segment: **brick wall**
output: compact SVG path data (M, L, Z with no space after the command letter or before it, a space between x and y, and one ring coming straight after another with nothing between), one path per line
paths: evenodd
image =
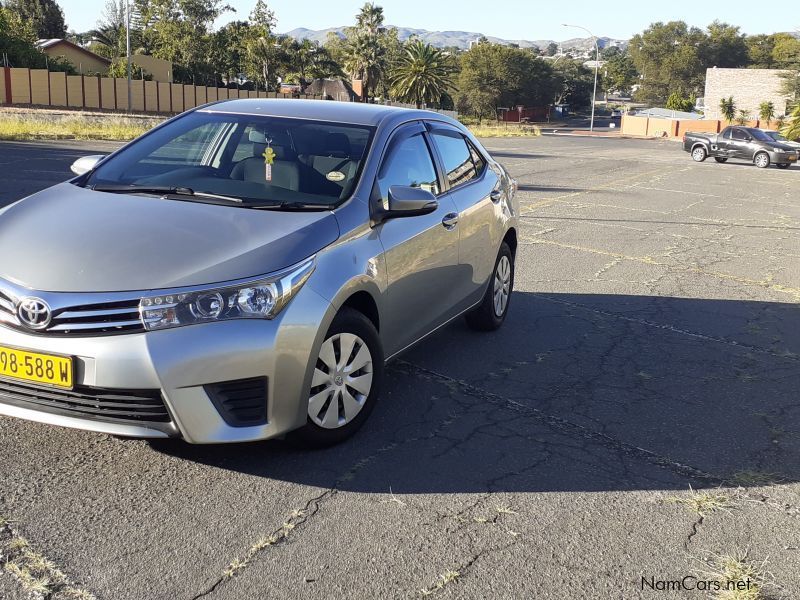
M706 119L718 119L722 118L719 105L722 98L733 97L737 108L737 114L740 109L746 110L751 118L758 118L758 106L765 101L771 101L775 106L775 116L785 115L787 108L787 97L781 94L780 90L783 79L779 76L787 71L771 69L728 69L712 68L707 69L704 100L706 108L704 112Z

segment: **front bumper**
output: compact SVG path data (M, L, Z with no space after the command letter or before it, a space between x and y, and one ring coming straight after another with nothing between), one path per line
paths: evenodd
M232 320L150 332L89 337L58 337L31 334L0 326L0 344L38 352L74 356L76 390L159 390L169 415L168 423L126 422L97 415L90 418L35 407L15 400L0 389L0 414L52 424L132 437L180 437L191 443L221 443L260 440L279 436L306 423L306 400L314 365L310 359L317 352L334 313L330 304L307 285L303 287L275 320ZM204 385L264 377L266 381L266 422L251 426L234 426L226 422Z
M771 163L776 164L797 164L799 155L798 152L785 152L781 153L775 152L769 152L770 159Z

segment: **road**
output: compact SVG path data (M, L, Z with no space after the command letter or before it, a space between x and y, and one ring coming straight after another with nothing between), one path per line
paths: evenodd
M486 144L520 181L522 220L515 291L505 327L493 334L476 334L457 321L403 356L388 369L384 396L364 429L351 441L326 451L303 451L280 441L225 447L192 447L176 441L148 443L0 418L0 524L0 553L22 548L51 565L38 573L32 559L19 559L35 575L50 574L49 591L54 600L90 593L99 599L402 598L711 598L708 590L659 591L659 584L689 577L713 580L724 555L744 558L764 574L769 598L797 598L800 593L800 420L800 319L799 168L759 170L743 164L694 163L671 142L551 136L531 139L486 140ZM0 144L1 204L65 178L75 156L108 150L107 145L65 144ZM0 573L0 597L23 598L25 586L7 569Z

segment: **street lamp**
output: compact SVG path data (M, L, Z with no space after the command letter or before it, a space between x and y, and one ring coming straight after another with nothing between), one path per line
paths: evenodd
M596 47L595 67L594 84L593 92L591 100L591 110L590 131L593 131L595 108L596 90L597 86L599 62L599 47L596 36L588 29L579 25L563 24L561 26L577 28L587 32L592 37Z
M129 114L132 110L132 106L131 57L131 44L130 29L131 21L130 17L131 15L130 0L126 0L126 39L127 61L127 83L128 99L127 106Z

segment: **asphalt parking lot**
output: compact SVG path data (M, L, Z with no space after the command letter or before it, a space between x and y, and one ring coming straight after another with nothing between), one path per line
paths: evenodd
M764 598L800 598L800 274L800 168L760 170L743 164L694 163L672 142L555 136L484 142L520 181L522 220L515 289L506 326L494 334L475 334L458 321L423 343L389 367L383 398L363 430L351 441L326 451L301 451L281 441L225 447L192 447L179 442L148 443L0 418L0 553L13 546L49 562L49 597L114 599L387 598L713 598L711 591L659 589L659 581L719 580L725 556L742 559L764 577ZM72 159L109 148L108 144L0 144L0 205L66 178ZM0 598L25 598L18 572L0 571Z

